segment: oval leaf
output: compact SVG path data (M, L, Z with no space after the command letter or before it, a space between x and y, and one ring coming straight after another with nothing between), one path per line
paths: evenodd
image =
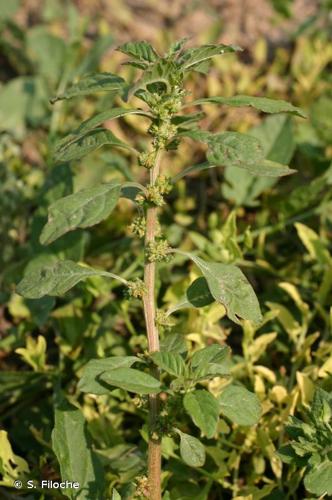
M299 108L284 100L279 100L263 97L257 97L242 95L237 95L232 97L211 97L195 100L191 105L205 104L209 103L235 106L233 107L249 106L266 113L287 113L305 118L307 115Z
M330 460L326 460L311 469L305 474L304 483L306 489L310 492L314 494L319 496L324 495L332 496L332 463Z
M204 61L205 61L215 56L224 54L225 53L240 51L242 50L240 47L233 45L228 46L223 44L208 44L198 47L190 48L184 51L179 59L179 62L183 69L187 70L193 69Z
M51 104L59 100L68 99L73 97L85 95L89 95L98 92L103 92L110 91L114 92L119 93L124 89L125 83L124 79L116 75L109 73L94 73L96 74L88 75L83 78L77 83L69 87L64 93L57 96L51 100Z
M98 380L119 388L132 392L140 394L149 394L161 392L161 383L155 378L150 375L135 369L129 368L118 368L118 369L105 372L98 378Z
M90 448L86 433L86 425L84 417L81 411L74 406L67 403L62 403L59 407L55 409L55 426L52 433L52 447L60 465L61 477L62 481L73 481L73 477L80 485L80 490L70 489L65 489L66 496L71 499L89 500L93 498L97 500L104 498L103 485L104 481L103 479L104 475L102 466L97 457Z
M255 394L240 386L228 385L219 397L221 412L234 423L245 426L253 425L257 423L261 414L261 406L259 400Z
M40 238L40 243L44 245L49 244L68 232L78 228L86 228L97 224L108 217L114 208L120 196L121 190L121 184L114 182L85 189L60 199L49 206L48 213L48 221L42 231Z
M183 376L185 373L185 369L186 369L184 361L180 354L175 352L155 352L150 355L152 359L157 366L164 370L168 373L177 377Z
M200 269L207 281L211 294L217 302L223 304L226 310L228 317L236 323L240 323L239 318L250 320L257 324L261 322L262 318L258 301L253 289L240 269L234 265L218 263L209 263L191 254L187 254Z
M53 154L55 162L65 162L79 159L104 145L124 148L132 151L134 149L116 137L110 130L101 128L96 128L83 135L73 139L71 136L60 141L55 145L54 154Z
M77 264L69 260L58 260L58 261L42 266L35 267L29 271L29 269L22 280L18 285L16 291L20 294L27 298L33 299L40 298L46 295L55 296L59 296L65 293L79 282L93 276L102 276L115 278L125 282L122 278L107 272L97 270Z
M183 460L186 464L192 467L200 467L204 465L206 456L205 453L205 449L202 443L196 438L180 431L177 428L176 432L180 435L180 453Z
M130 367L137 362L141 362L140 359L134 356L117 356L115 357L100 359L96 359L90 360L84 368L83 373L78 384L78 389L83 392L95 394L99 395L106 394L110 391L105 386L99 383L97 379L100 375L106 371L126 367Z
M186 410L192 419L194 423L208 438L212 438L216 433L220 410L218 402L214 396L205 390L195 390L195 391L188 393L184 396L183 403Z
M159 57L155 49L151 45L151 44L145 41L139 41L137 42L128 42L118 47L117 50L129 56L137 61L141 61L149 63L153 62L159 59Z

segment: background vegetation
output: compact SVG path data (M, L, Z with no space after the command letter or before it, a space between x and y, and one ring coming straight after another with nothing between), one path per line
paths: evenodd
M212 131L232 130L251 133L262 140L269 159L290 165L299 172L284 179L256 178L241 170L216 169L182 180L169 198L169 207L162 220L169 241L185 250L200 250L202 256L222 262L237 262L244 268L255 289L264 314L264 323L256 332L248 322L238 327L225 318L223 306L179 311L167 330L182 334L190 351L227 340L233 351L232 377L257 394L263 406L261 421L251 428L223 420L218 431L218 439L205 440L208 458L204 468L188 468L179 459L178 445L170 438L165 439L163 454L170 460L162 478L171 500L206 499L268 500L313 498L303 483L306 462L283 463L277 450L290 439L285 426L291 414L308 423L315 386L330 392L332 388L331 322L332 270L331 243L332 211L332 158L331 15L329 2L247 1L246 9L236 1L85 1L67 2L58 0L0 1L0 225L2 249L0 257L0 498L55 498L55 493L9 490L14 478L59 479L59 467L49 442L54 423L53 402L61 391L84 411L90 441L106 472L106 498L110 498L114 485L124 498L138 498L144 488L146 432L140 432L144 410L139 402L118 389L107 396L82 395L77 389L77 381L87 360L98 357L135 354L147 348L140 302L124 300L122 288L116 282L94 277L59 299L26 300L14 293L27 262L33 258L39 261L52 254L124 274L141 272L142 256L129 231L134 209L124 198L110 219L90 231L78 231L45 248L38 241L50 202L93 183L120 178L130 180L144 174L126 155L100 150L81 161L54 167L51 161L51 144L93 113L113 105L112 97L98 97L49 105L49 98L64 89L70 81L97 69L134 77L133 70L121 65L125 57L112 51L121 42L145 38L163 51L171 40L191 35L196 44L212 42L237 43L247 49L239 56L216 59L204 86L199 76L189 84L197 96L245 94L286 99L307 111L309 120L299 120L279 115L263 118L248 108L204 107L203 127ZM160 264L159 307L166 308L178 302L191 281L197 276L195 268L175 258L171 273ZM135 115L108 126L119 136L139 145L145 143L145 129ZM183 145L168 168L174 175L203 158L199 147ZM323 441L315 423L316 434L301 441L307 447L300 457L331 452L331 431ZM216 395L226 381L219 377L208 383ZM181 412L181 425L196 433L189 419ZM318 422L330 417L317 416Z

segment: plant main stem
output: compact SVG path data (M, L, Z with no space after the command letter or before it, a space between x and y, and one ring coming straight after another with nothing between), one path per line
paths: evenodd
M159 397L155 394L149 394L149 433L148 456L148 478L149 500L161 500L161 438L157 430L157 424L159 412ZM143 302L148 342L148 348L150 353L159 351L159 336L156 324L155 291L155 262L145 262L144 273L144 280L146 292L143 298ZM146 215L145 247L155 240L158 222L157 213L157 207L148 207ZM154 167L150 172L150 183L155 184L159 174L159 152ZM158 378L159 376L158 369L153 375Z

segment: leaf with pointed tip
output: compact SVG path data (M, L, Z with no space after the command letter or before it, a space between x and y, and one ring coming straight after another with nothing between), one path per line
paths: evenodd
M81 281L93 276L99 276L112 277L126 283L124 279L106 271L101 271L88 267L83 266L69 260L58 260L54 262L43 266L34 266L31 270L26 273L24 277L18 285L16 291L24 297L33 299L40 298L46 295L55 296L59 296L65 293Z
M183 52L183 53L179 59L179 63L183 69L187 71L195 68L195 66L200 64L205 61L215 56L243 50L240 47L233 45L228 46L223 44L213 45L215 44L208 44L198 47L190 48Z
M240 323L239 318L250 320L257 324L261 322L262 318L258 301L254 291L250 284L247 280L245 276L239 268L231 264L213 263L207 262L192 254L187 255L200 269L207 281L211 294L216 301L224 305L228 317L236 323Z
M208 363L223 363L229 355L229 347L224 345L217 344L213 344L195 352L191 360L191 365L193 368L197 368Z
M229 385L223 391L219 397L220 408L222 413L233 422L245 426L253 425L257 423L261 414L261 405L256 395L245 388L241 386Z
M125 80L118 76L111 73L97 73L90 75L88 75L79 80L79 82L71 86L63 93L53 98L51 101L52 104L60 100L69 99L73 97L85 95L89 95L98 92L110 92L120 93L124 90L125 86Z
M200 467L204 465L206 456L205 453L205 449L202 443L196 438L180 431L181 430L175 429L180 437L180 453L183 460L186 464L192 467Z
M117 48L117 50L129 56L138 61L150 63L154 62L160 58L158 54L151 44L145 41L139 41L137 42L128 42L121 45Z
M64 139L68 139L68 142L75 139L79 136L84 135L91 130L101 125L105 122L128 115L133 115L133 114L145 116L151 118L151 115L147 112L140 109L116 107L109 110L104 111L86 120L75 130L68 136Z
M227 377L230 372L229 359L230 349L226 346L222 346L218 344L212 344L194 353L190 363L190 375L195 381L209 379L219 376Z
M129 368L119 368L104 373L97 378L99 380L113 386L132 392L140 394L149 394L161 392L161 385L160 381L150 375L135 369Z
M55 408L55 422L52 434L52 447L60 465L61 477L62 481L73 481L73 477L79 485L79 490L74 490L69 488L63 491L64 495L73 500L88 500L92 498L98 500L104 499L103 468L97 456L92 450L89 441L86 430L86 423L83 415L80 409L66 402L62 402L61 405Z
M160 347L161 351L165 352L178 353L183 353L187 351L187 348L185 340L183 335L175 333L173 333L166 335L160 342Z
M79 159L88 154L105 145L124 148L133 151L133 148L128 145L116 137L110 130L102 128L96 128L83 135L77 136L70 136L63 139L56 143L54 151L54 160L57 162L65 162Z
M319 464L313 467L307 472L305 473L304 482L305 488L310 492L318 496L322 496L326 495L328 496L332 495L332 460L326 459Z
M242 95L236 95L232 97L212 97L204 98L193 101L190 105L207 104L211 103L216 104L227 105L236 107L249 106L266 113L287 113L305 118L306 118L306 114L299 108L284 100L279 100L263 97L257 97Z
M89 361L85 366L81 377L78 384L78 389L83 392L99 395L108 394L109 390L103 385L99 383L98 378L101 374L110 370L126 367L130 367L137 362L141 362L141 360L134 356L116 356L114 357L99 359L94 359Z
M227 166L235 166L245 168L249 168L256 165L264 160L263 151L260 141L256 138L248 135L236 132L225 132L220 134L212 134L207 137L206 142L209 148L207 155L208 161L212 164Z
M197 390L188 393L184 396L183 403L184 407L192 419L194 423L208 438L212 438L216 432L220 411L218 402L216 398L206 390Z
M40 238L40 243L46 245L51 243L68 232L78 228L86 228L97 224L108 217L114 208L121 194L121 185L115 181L111 183L103 184L91 188L87 188L58 200L49 206L48 211L48 220L42 231Z
M161 60L156 62L147 69L139 80L133 84L129 91L129 95L132 95L141 90L148 90L149 86L155 84L162 84L169 91L171 88L171 82L175 78L177 74L181 73L181 68L178 67L173 63L169 61Z
M261 143L259 139L253 136L236 132L226 132L219 134L213 134L205 131L197 130L185 130L177 135L188 137L206 143L208 146L207 158L209 162L189 167L179 174L172 180L175 182L184 176L190 173L220 166L241 168L247 170L250 174L255 175L273 177L278 177L292 174L296 171L287 166L270 160L264 159L264 151Z
M169 352L155 352L151 354L152 361L160 368L168 373L177 377L185 376L186 368L184 361L182 357L179 353Z

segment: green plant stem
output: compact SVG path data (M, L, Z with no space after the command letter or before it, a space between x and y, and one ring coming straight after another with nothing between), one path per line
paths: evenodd
M159 397L155 394L149 394L149 432L148 455L148 470L149 500L160 500L161 496L161 438L157 430L157 426L159 411ZM144 280L146 292L143 298L143 302L148 342L148 348L150 353L159 351L159 335L155 320L156 316L155 295L155 263L146 261L144 268ZM157 231L158 220L157 207L152 207L147 208L146 221L145 248L155 240L155 236ZM158 152L154 168L150 172L150 184L155 184L159 174L159 165L160 155ZM159 374L156 370L153 375L159 379Z

